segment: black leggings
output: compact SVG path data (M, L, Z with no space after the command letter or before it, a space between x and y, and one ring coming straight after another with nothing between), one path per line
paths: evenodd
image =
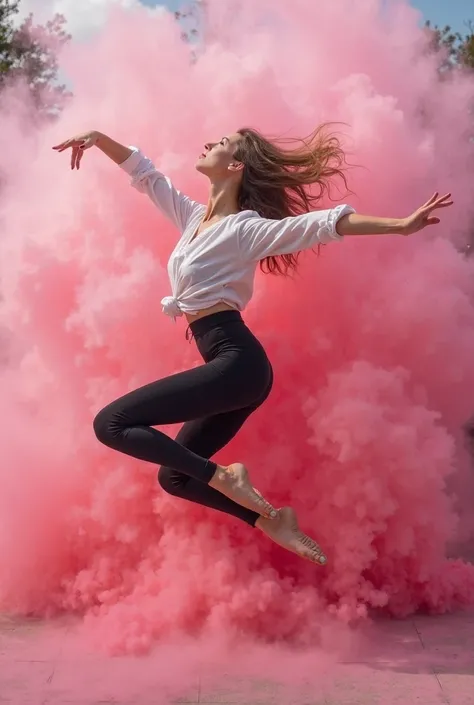
M190 329L205 364L149 384L118 399L99 412L94 421L94 431L99 441L111 448L139 459L160 465L158 480L162 488L172 495L230 514L254 526L259 515L239 505L208 485L216 470L216 464L209 459L235 436L247 418L265 401L271 390L273 379L272 368L263 348L244 323L238 311L225 311L209 315L191 324ZM185 422L174 440L152 427Z

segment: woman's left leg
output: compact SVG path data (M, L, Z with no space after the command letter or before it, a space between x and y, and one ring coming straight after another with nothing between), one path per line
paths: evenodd
M188 422L183 425L176 437L178 443L194 453L209 460L216 453L230 442L240 429L246 420L255 410L259 405L228 412ZM232 515L254 527L260 515L238 504L208 485L166 466L162 466L158 473L158 482L168 494Z
M276 519L264 519L258 514L237 504L211 487L168 467L161 467L158 474L158 480L163 489L173 495L231 515L259 529L273 541L284 548L300 556L318 564L323 565L327 560L319 544L306 534L300 530L294 511L288 507L280 509ZM184 424L177 436L179 443L203 457L209 458L228 443L236 434L250 414L259 406L259 405L245 409L221 414Z

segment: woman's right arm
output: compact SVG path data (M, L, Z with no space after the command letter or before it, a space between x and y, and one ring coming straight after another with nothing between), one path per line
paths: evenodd
M96 141L95 143L98 148L117 165L121 165L130 157L134 150L121 144L104 134L96 131Z
M71 169L79 169L83 157L86 150L96 146L107 156L119 166L128 159L132 153L133 149L120 144L101 132L93 130L76 136L53 147L55 151L62 152L70 148L71 150Z
M85 151L95 145L108 157L131 177L131 183L138 191L147 195L158 209L167 217L183 232L193 215L203 214L205 208L183 194L175 188L169 179L156 169L154 165L139 149L122 145L104 134L97 131L92 131L68 140L54 147L59 152L72 148L71 163L71 169L79 169Z

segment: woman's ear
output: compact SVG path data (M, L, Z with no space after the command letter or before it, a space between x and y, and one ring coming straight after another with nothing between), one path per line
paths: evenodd
M244 166L245 165L241 162L236 161L238 162L231 162L228 167L229 170L234 172L238 172L243 170Z

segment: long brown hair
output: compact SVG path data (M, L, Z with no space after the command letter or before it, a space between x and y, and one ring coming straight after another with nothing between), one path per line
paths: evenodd
M234 155L236 159L244 164L243 178L239 195L239 205L242 210L254 210L262 217L272 219L281 219L313 210L324 196L330 197L332 179L336 177L341 178L347 191L347 182L343 169L346 163L345 155L338 138L328 131L328 124L323 124L305 139L283 139L271 141L254 129L246 128L238 130L242 138L239 142ZM259 263L263 272L277 274L287 274L292 270L296 270L299 253L267 257Z

